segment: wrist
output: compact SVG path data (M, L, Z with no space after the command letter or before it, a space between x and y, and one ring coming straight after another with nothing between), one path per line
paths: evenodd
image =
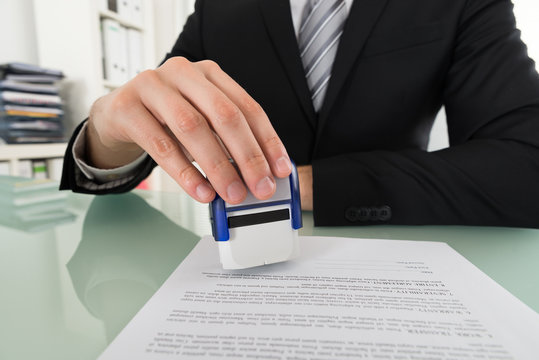
M297 168L298 172L299 183L300 187L301 203L302 210L306 210L310 211L313 210L313 186L312 165L306 165L304 166L300 166Z
M92 114L88 120L86 135L86 160L89 165L104 169L109 169L121 167L132 162L138 158L143 154L144 150L134 143L118 143L114 146L108 146L103 142L99 133L95 126L92 116Z

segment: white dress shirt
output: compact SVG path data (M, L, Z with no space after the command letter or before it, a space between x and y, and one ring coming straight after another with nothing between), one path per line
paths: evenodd
M90 181L88 185L84 184L78 184L81 186L96 189L112 188L130 180L137 171L138 166L140 166L148 155L145 153L133 162L121 167L113 169L98 169L87 164L83 159L85 159L85 145L86 123L78 135L74 143L73 150L74 159L80 170ZM291 14L296 37L298 37L302 17L304 8L309 0L290 0ZM351 7L353 0L344 0L347 12Z

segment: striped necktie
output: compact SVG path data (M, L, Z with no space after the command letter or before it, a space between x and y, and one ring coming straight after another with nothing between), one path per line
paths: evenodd
M308 85L310 89L314 108L318 112L322 105L330 78L333 62L337 51L339 40L342 34L343 29L347 14L344 0L308 0L303 16L303 20L299 32L298 43Z

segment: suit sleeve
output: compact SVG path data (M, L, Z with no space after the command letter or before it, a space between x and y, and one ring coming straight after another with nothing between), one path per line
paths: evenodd
M139 172L133 177L126 182L124 181L119 185L112 184L105 188L99 187L91 180L85 177L78 167L73 157L73 144L84 123L83 121L75 130L70 139L64 157L63 171L60 186L60 190L71 190L78 193L101 194L121 193L129 191L133 189L151 173L156 164L154 160L149 157L139 168ZM171 52L167 54L163 62L172 57L177 56L183 56L194 62L203 59L200 31L201 16L200 12L202 0L198 0L195 5L195 12L188 19L181 34Z
M86 119L76 128L68 144L64 158L63 171L60 186L60 190L71 190L78 193L99 194L123 193L131 190L135 187L151 173L156 164L149 156L136 168L137 172L135 174L120 178L103 184L91 179L87 178L76 163L73 152L74 144L77 137L86 122Z
M314 215L316 225L353 225L383 223L396 224L452 224L492 226L539 227L539 77L516 28L511 2L502 0L469 0L461 16L451 65L446 77L443 97L447 115L450 148L430 153L419 150L389 151L376 151L365 153L351 153L313 161Z

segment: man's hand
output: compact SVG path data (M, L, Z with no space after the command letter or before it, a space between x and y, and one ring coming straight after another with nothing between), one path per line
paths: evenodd
M145 150L189 195L201 202L210 202L217 192L227 202L234 204L241 202L246 196L245 183L253 194L261 200L271 198L276 188L274 177L287 177L291 171L291 164L285 148L259 104L241 87L212 61L204 61L193 63L182 57L169 58L159 69L145 71L121 87L96 101L91 110L87 135L88 160L96 167L113 168L126 164L137 158ZM190 154L206 174L207 179L194 167L183 150ZM227 149L241 172L242 178L229 161ZM226 149L222 148L215 134L221 139Z
M301 204L302 210L306 210L313 211L313 188L312 165L306 165L304 166L300 166L297 168L298 172L299 184L300 188Z

